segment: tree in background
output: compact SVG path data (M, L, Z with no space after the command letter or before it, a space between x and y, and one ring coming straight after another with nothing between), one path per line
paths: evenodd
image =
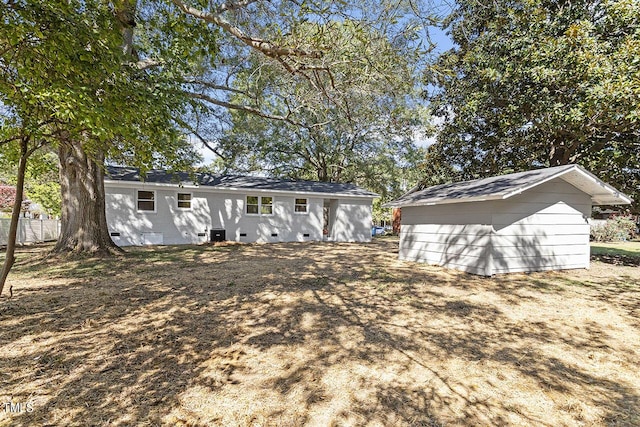
M60 184L55 181L46 181L44 182L28 182L26 186L26 193L32 203L37 204L40 208L39 213L48 215L50 217L56 218L60 216L61 212Z
M58 162L56 153L51 150L51 147L46 147L37 151L30 157L25 173L25 197L31 202L40 206L41 213L45 213L49 216L54 217L59 217L61 210L61 198L59 180ZM5 183L15 192L15 187L17 175L17 170L16 166L12 160L6 158L0 149L0 182ZM4 209L0 203L0 212ZM6 211L11 211L10 206Z
M61 191L59 181L59 174L58 159L56 154L49 148L34 153L27 167L25 185L25 191L26 195L32 203L39 205L41 212L53 217L59 217L61 214Z
M578 163L633 197L637 204L640 199L640 41L640 3L632 0L610 1L591 0L547 2L542 0L482 2L461 0L445 23L456 46L442 55L427 77L436 88L429 98L435 114L446 119L438 135L438 142L429 149L426 166L432 184L452 179L469 179L539 167Z
M341 20L324 24L306 23L299 28L300 38L312 38L321 46L329 46L309 84L309 76L293 74L261 56L253 55L242 73L238 74L235 86L238 90L231 99L238 104L253 103L268 115L286 118L282 120L268 120L246 111L231 112L231 123L216 144L216 150L223 160L223 168L228 171L261 172L280 177L336 182L353 182L380 193L384 199L398 195L415 163L422 160L423 155L414 144L414 135L422 120L415 77L424 55L414 42L419 35L405 31L403 38L390 42L390 35L352 20Z

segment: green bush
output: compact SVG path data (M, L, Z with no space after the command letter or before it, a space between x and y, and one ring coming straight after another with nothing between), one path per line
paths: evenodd
M591 240L598 242L627 241L634 236L636 229L636 224L632 216L617 216L607 220L605 223L591 226L590 230Z

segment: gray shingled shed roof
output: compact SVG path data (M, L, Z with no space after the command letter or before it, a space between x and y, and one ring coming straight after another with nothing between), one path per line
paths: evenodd
M377 194L351 184L296 180L284 180L269 178L238 175L216 175L208 173L197 173L191 174L184 172L177 172L173 173L162 170L150 170L142 177L138 169L129 167L107 166L106 180L132 182L143 182L152 184L195 185L205 187L213 187L218 189L239 190L268 190L282 192L332 194L359 197L365 197L376 198Z
M507 199L553 179L560 178L591 196L593 205L614 205L631 203L631 198L605 183L583 168L577 165L560 166L481 179L434 186L408 193L395 200L384 205L388 207L418 206L477 201Z

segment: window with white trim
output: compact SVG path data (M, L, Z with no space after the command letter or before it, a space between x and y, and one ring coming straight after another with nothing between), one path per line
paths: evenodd
M261 201L260 212L263 215L272 215L273 213L273 198L271 197L261 197Z
M294 209L295 213L301 213L299 214L307 213L308 211L308 199L304 198L296 198L295 201L295 207Z
M273 197L246 196L246 213L250 215L273 215Z
M155 212L155 191L137 190L137 211L148 211Z
M191 205L192 195L191 193L177 193L177 207L181 209L191 209Z
M246 213L249 214L255 214L255 215L259 214L259 198L256 196L247 196L246 199Z

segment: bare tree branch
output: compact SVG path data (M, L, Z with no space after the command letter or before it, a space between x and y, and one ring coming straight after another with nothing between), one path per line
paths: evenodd
M17 135L19 136L16 136L2 140L0 140L0 145L3 145L13 141L22 139L22 135Z
M323 52L318 50L309 50L294 48L287 48L276 45L266 40L249 36L245 32L222 17L222 12L241 8L255 2L257 0L248 0L236 3L226 3L216 9L216 13L212 13L197 9L186 4L181 0L172 0L175 5L185 13L197 18L216 25L225 31L238 39L248 46L270 57L275 58L290 56L295 57L306 57L319 58L323 56Z
M215 84L207 81L193 78L188 78L184 80L184 83L198 85L203 86L210 89L219 90L240 94L246 96L250 95L245 91L233 88L228 86Z
M185 92L186 95L193 99L198 99L229 109L247 112L264 118L283 121L287 122L296 126L307 127L306 125L294 121L287 116L268 114L256 108L248 106L235 104L220 100L214 98L204 94L189 92Z
M227 156L222 155L217 149L210 145L209 141L202 136L196 129L184 121L176 118L176 122L187 129L191 133L207 148L215 154L224 160Z
M134 66L140 70L144 70L158 66L160 66L164 64L162 61L156 60L149 58L141 60L133 64Z
M245 1L232 2L228 2L224 3L216 8L216 13L219 14L223 13L230 10L235 10L246 7L247 6L260 0L243 0Z

